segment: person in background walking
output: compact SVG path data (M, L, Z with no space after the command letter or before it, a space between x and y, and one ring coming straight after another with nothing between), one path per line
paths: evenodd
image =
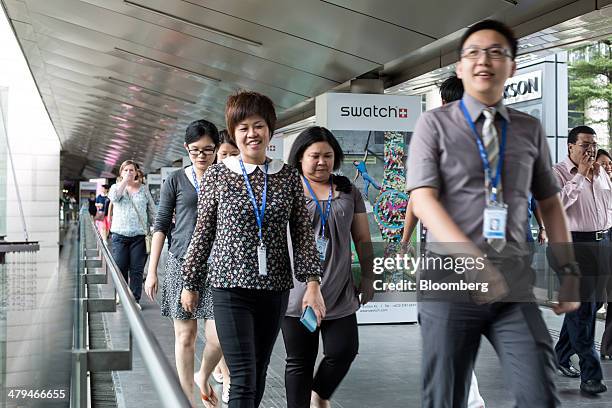
M141 183L141 178L138 174L139 168L138 164L131 160L126 160L121 165L117 182L110 188L109 197L113 205L113 211L111 247L114 260L128 283L139 308L143 282L143 272L147 257L145 237L154 220L155 214L155 204L147 187Z
M600 356L601 360L612 360L612 312L610 308L612 304L612 277L608 276L608 279L606 287L606 319L604 332L602 336L600 350ZM604 171L608 177L612 179L612 158L608 152L603 149L598 149L596 156L596 160Z

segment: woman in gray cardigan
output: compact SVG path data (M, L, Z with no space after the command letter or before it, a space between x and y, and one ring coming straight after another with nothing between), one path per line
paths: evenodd
M203 284L198 289L200 293L199 303L193 312L186 312L181 305L181 293L183 286L181 271L184 256L188 247L196 223L198 195L204 173L214 161L216 151L219 145L219 135L215 126L208 121L199 120L191 123L186 130L184 146L189 155L192 165L171 174L162 186L159 208L154 226L154 234L147 278L145 284L145 292L153 301L158 287L157 269L165 238L171 227L173 214L176 220L172 235L172 246L169 251L162 284L161 315L173 319L175 331L175 357L177 370L182 387L187 396L192 400L194 383L198 386L205 407L216 406L217 398L212 388L208 383L209 377L222 356L213 316L212 296L209 288ZM199 371L194 374L194 363L195 343L197 335L197 319L206 319L205 330L206 343ZM225 384L223 395L227 396L229 384ZM229 373L225 376L229 382Z

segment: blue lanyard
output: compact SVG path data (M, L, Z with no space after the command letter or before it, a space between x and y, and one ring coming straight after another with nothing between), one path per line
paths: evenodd
M199 186L197 179L196 173L193 166L192 167L192 175L194 183L195 189L198 196L200 191Z
M310 184L305 176L302 176L305 183L310 193L312 198L315 202L320 213L321 217L321 236L324 236L324 228L330 213L333 193L333 183L330 183L330 190L325 212L323 210L316 195L313 190Z
M462 98L460 102L461 108L466 119L472 129L475 136L486 177L492 188L491 200L496 203L497 199L497 187L500 181L504 158L507 132L507 122L504 118L502 126L502 133L501 142L499 150L499 157L497 169L495 176L493 177L485 147L473 121L472 121Z
M262 195L262 200L261 209L258 208L257 202L254 195L242 158L239 159L245 183L254 211L258 228L258 233L261 244L263 241L262 228L266 205L267 191L267 180L268 162L265 163L264 184Z

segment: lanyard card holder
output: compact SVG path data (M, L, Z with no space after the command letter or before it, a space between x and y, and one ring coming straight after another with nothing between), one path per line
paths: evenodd
M260 243L257 248L258 262L259 276L267 276L267 259L266 246L262 243Z
M319 258L321 262L324 262L326 258L327 249L329 241L330 240L326 238L322 235L321 235L316 238L316 247L319 254Z
M507 207L505 204L495 203L490 203L485 207L483 221L483 237L489 239L505 239L505 235L507 218Z

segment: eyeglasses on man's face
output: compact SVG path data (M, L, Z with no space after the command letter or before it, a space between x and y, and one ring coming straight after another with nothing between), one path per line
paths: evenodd
M507 49L502 47L495 46L484 48L477 47L472 45L471 47L465 48L461 50L461 57L469 59L477 59L481 57L484 53L487 57L491 59L498 60L504 58L511 58L512 56L511 52Z
M211 147L202 149L192 148L188 149L189 154L194 157L198 157L201 154L205 156L210 156L215 154L215 148Z
M598 144L596 143L584 143L578 144L576 143L575 145L580 147L581 149L585 151L590 150L597 150L598 146Z

